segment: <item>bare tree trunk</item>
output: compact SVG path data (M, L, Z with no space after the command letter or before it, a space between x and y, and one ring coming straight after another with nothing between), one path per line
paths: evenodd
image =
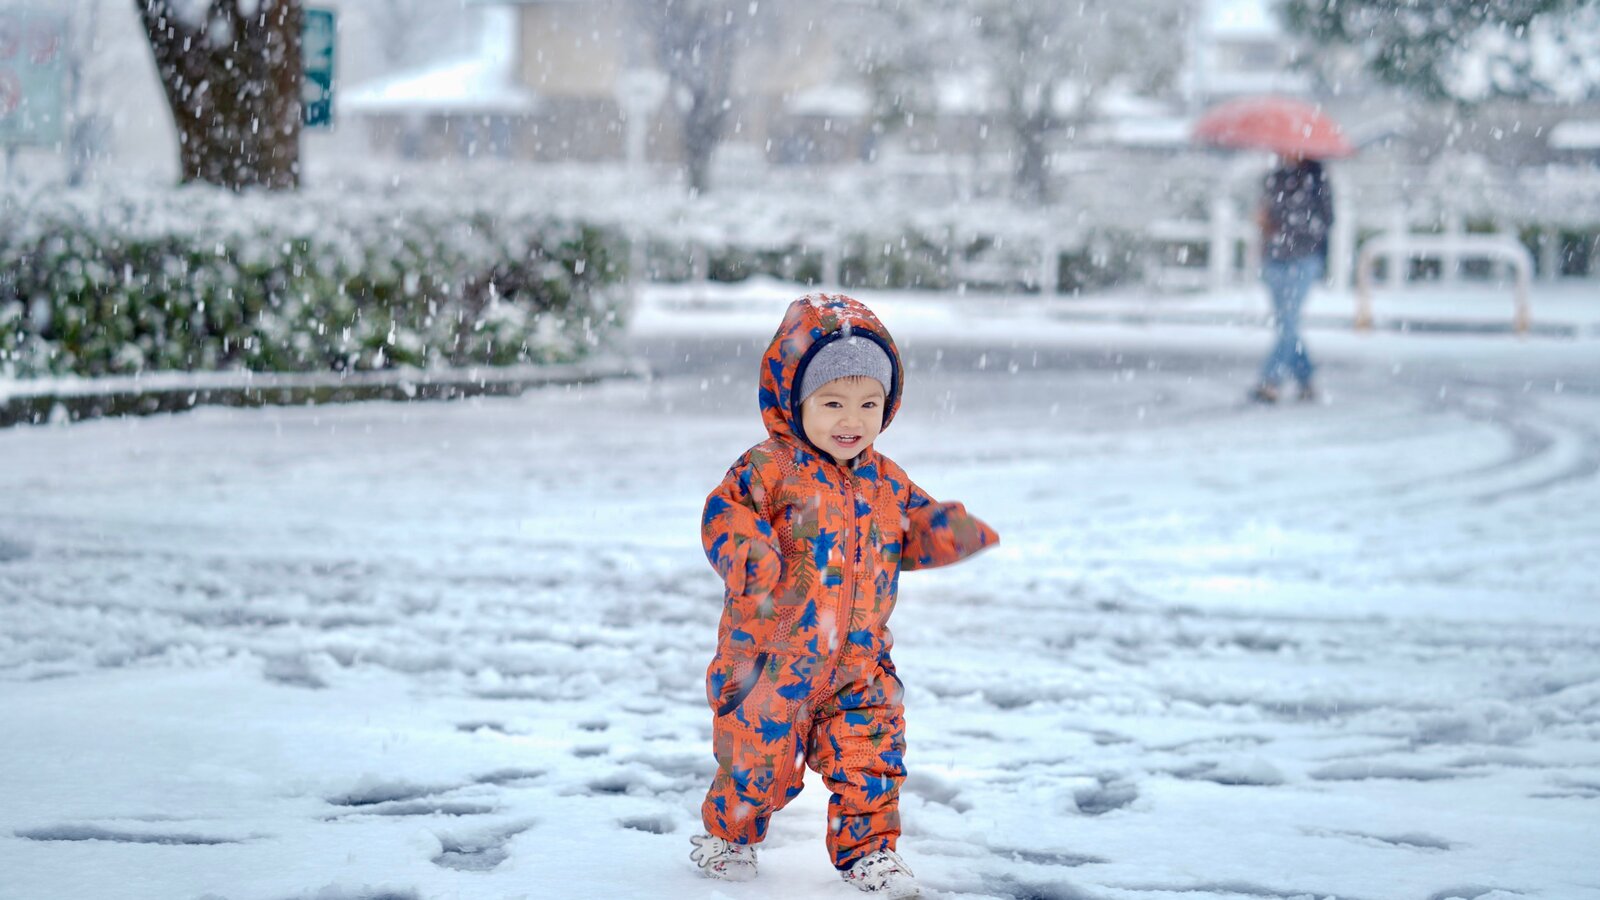
M704 193L710 186L710 166L713 153L723 138L732 103L732 81L737 44L749 13L743 5L724 0L638 0L633 7L653 36L656 59L672 86L689 98L682 122L683 150L688 187L692 193Z
M1019 156L1014 174L1017 197L1027 202L1043 204L1049 199L1046 140L1047 126L1037 114L1023 119L1016 130Z
M1047 139L1054 125L1053 108L1053 87L1047 86L1041 90L1037 106L1029 108L1020 90L1011 91L1008 114L1017 155L1014 171L1014 189L1018 199L1029 203L1040 204L1047 203L1050 198Z
M721 142L727 113L720 98L714 101L708 94L694 94L689 109L685 112L684 131L686 172L689 190L697 196L710 188L710 169L712 157L717 146Z
M184 21L173 7L173 0L135 0L155 57L158 72L178 130L181 182L205 182L238 191L252 187L289 191L298 188L302 66L300 45L303 20L301 0L260 0L253 14L243 15L237 0L211 0L201 22Z

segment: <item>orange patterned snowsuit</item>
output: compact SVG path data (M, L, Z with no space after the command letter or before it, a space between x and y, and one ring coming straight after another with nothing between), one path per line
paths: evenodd
M842 869L878 849L894 849L899 832L898 792L904 773L903 691L889 654L893 642L886 623L895 605L900 571L951 564L999 541L996 533L957 503L937 503L915 486L898 465L869 446L847 468L816 448L802 433L798 387L811 356L826 343L852 334L879 342L893 363L893 387L883 406L885 428L898 407L903 379L898 353L887 332L866 306L844 295L812 295L793 302L761 363L759 401L769 438L740 456L706 502L702 526L704 547L727 588L716 653L707 673L708 698L714 711L714 751L720 767L701 810L706 828L712 834L742 844L763 840L770 816L800 792L805 764L821 774L830 791L828 842L834 863Z

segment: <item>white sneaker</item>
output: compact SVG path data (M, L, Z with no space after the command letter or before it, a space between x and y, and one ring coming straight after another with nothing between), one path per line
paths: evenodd
M921 892L910 869L895 852L888 850L879 850L858 860L848 869L841 872L841 877L848 883L860 890L896 900L920 897Z
M691 842L695 846L689 855L707 878L731 881L751 881L757 876L756 849L754 845L737 844L709 834L692 836Z

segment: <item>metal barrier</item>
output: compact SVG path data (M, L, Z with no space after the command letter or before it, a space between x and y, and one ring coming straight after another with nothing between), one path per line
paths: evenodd
M1514 328L1518 334L1525 334L1530 326L1529 294L1534 263L1531 253L1519 240L1505 235L1418 235L1383 232L1363 242L1357 263L1355 327L1359 330L1371 330L1373 326L1371 304L1373 264L1380 255L1391 258L1391 278L1400 284L1406 273L1394 270L1415 257L1466 257L1495 258L1508 262L1515 270L1514 297Z

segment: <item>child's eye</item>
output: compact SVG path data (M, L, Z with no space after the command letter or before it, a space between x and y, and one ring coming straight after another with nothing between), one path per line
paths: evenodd
M833 409L842 408L842 404L837 401L826 401L824 404L825 408Z
M875 408L877 405L876 401L868 401L863 404L863 408Z

